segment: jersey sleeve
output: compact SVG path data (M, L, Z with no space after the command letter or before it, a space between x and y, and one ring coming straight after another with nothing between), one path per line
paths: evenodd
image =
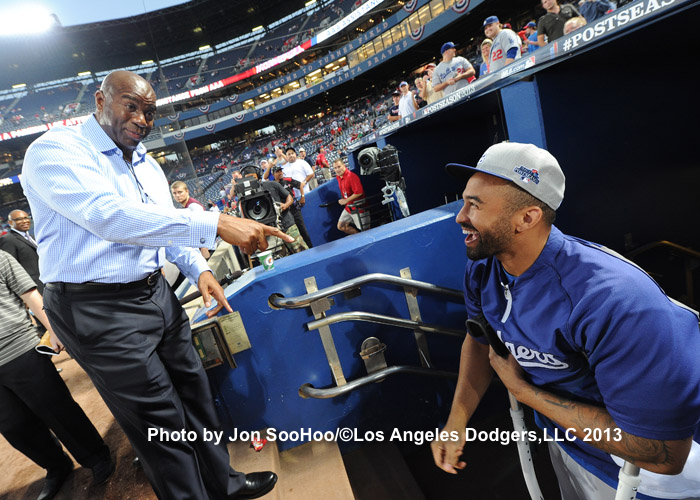
M605 405L617 425L630 434L651 439L668 440L683 439L695 434L700 423L700 331L697 316L691 311L672 302L649 277L645 275L632 279L614 281L615 288L601 289L574 307L571 324L574 342L583 347Z
M464 293L465 304L468 318L473 319L477 318L482 313L481 298L481 277L483 273L483 264L469 260L467 264L465 272ZM487 345L488 343L486 339L482 337L471 337L481 344Z
M520 38L516 33L511 31L508 35L508 48L507 52L509 52L509 54L512 49L516 49L519 50L522 46L522 42Z

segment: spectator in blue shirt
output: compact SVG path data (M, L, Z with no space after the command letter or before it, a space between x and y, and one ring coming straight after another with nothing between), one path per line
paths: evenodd
M533 52L539 48L539 45L537 41L537 24L533 21L529 21L525 27L525 33L526 37L523 43L527 44L528 52Z

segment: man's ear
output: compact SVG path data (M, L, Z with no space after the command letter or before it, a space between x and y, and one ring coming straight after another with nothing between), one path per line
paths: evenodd
M543 217L543 212L541 208L533 205L525 208L519 211L518 212L517 218L515 226L516 232L523 232L533 228L538 224L539 224Z
M100 90L97 90L95 94L95 101L97 109L100 113L103 109L105 101L105 97L104 93Z

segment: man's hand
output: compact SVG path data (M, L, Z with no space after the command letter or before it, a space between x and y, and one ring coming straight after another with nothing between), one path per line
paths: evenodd
M232 312L232 309L225 296L223 289L214 276L212 272L208 271L204 271L198 278L198 288L202 296L204 303L207 308L211 307L211 297L217 300L217 307L207 312L206 316L210 318L216 315L224 306L228 312Z
M62 343L58 338L52 328L48 329L51 347L55 352L59 353L65 349L64 345Z
M280 238L286 242L291 243L295 240L276 228L264 225L252 220L224 215L220 215L218 220L217 233L223 240L229 243L240 247L246 254L250 255L258 250L266 250L268 247L267 236L275 236Z
M466 466L466 462L460 460L466 440L466 424L459 426L451 425L449 421L443 430L441 430L439 435L431 444L431 448L436 466L451 474L457 474L457 470L462 470ZM459 437L458 441L452 440L456 432ZM439 439L445 433L447 433L446 440Z
M342 206L344 206L348 204L348 199L344 198L340 198L338 201L338 203Z
M506 387L517 400L552 420L570 432L579 439L587 439L591 429L599 429L600 439L587 441L587 444L632 463L649 471L660 474L679 474L683 469L692 444L692 436L679 440L660 440L645 438L630 434L619 428L606 408L573 400L566 397L554 394L528 383L524 377L524 372L513 356L509 354L507 358L500 357L490 348L489 357L490 363Z
M298 202L301 207L305 206L305 197L303 194L298 200Z
M500 357L490 346L489 351L489 360L492 367L508 390L517 398L517 396L521 390L529 385L524 376L524 371L512 354L509 354L507 358Z

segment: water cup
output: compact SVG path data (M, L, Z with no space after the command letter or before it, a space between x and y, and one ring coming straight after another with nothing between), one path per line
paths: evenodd
M271 251L267 250L269 251L262 252L258 254L259 261L265 270L269 270L274 269L274 259Z

